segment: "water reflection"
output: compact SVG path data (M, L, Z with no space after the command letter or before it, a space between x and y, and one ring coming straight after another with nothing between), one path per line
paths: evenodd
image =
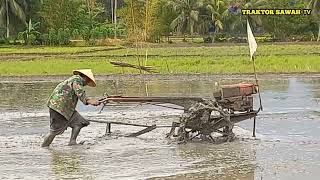
M254 180L254 172L256 168L255 161L255 150L250 144L240 141L236 141L232 143L226 143L218 145L212 146L205 143L194 143L181 146L178 147L179 152L181 157L190 160L190 158L194 158L194 160L200 161L196 163L191 167L197 170L202 170L193 175L196 178L204 179L212 178L225 180L230 179L237 179ZM191 175L188 173L180 176L187 177Z
M56 179L79 179L77 178L93 179L90 175L90 170L82 168L81 164L85 162L85 155L81 154L79 154L79 151L75 151L71 149L71 152L70 149L68 151L58 150L51 150L49 151L51 155L51 168L54 175Z
M142 81L136 80L132 81L116 80L109 80L105 81L98 81L96 88L85 87L89 96L98 97L102 97L105 92L111 95L118 94L118 95L137 96L189 96L212 97L214 92L218 90L219 86L216 86L216 81L190 81L186 80L182 81L156 81L150 80ZM59 82L0 82L0 97L3 103L0 104L0 108L8 110L45 108L45 104L48 97L54 88ZM288 87L288 80L261 80L261 89L264 91L272 90L277 92L286 90ZM219 80L219 85L242 82L244 80L230 80L227 79L223 80Z

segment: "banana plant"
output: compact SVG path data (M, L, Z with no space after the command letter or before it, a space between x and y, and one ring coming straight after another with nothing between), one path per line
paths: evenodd
M40 24L40 22L32 23L32 21L30 18L29 23L26 23L26 27L25 31L19 33L19 38L24 40L24 43L27 45L33 44L36 39L41 33L38 31L36 30L39 28Z

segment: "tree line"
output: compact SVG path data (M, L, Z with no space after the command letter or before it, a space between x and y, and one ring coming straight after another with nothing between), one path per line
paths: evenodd
M253 27L254 33L273 41L277 40L281 41L294 40L320 40L320 0L206 0L0 0L0 36L1 42L8 42L9 39L20 40L26 44L68 45L71 39L84 39L88 44L93 44L98 40L109 38L120 38L130 41L139 41L160 42L162 37L201 37L206 42L229 41L241 42L245 36L246 32L246 20L248 19ZM274 8L286 8L302 9L307 8L312 9L312 15L296 15L282 16L270 15L266 16L252 15L241 15L241 9L272 9Z

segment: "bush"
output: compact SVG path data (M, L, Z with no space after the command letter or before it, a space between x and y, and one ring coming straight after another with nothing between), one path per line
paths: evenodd
M60 45L68 45L72 42L70 41L71 37L71 34L69 29L68 28L66 29L59 28L58 30L52 29L49 30L48 34L44 34L42 37L43 40L46 46L47 45L53 46Z
M0 44L7 44L8 42L6 36L6 28L4 27L0 27Z
M102 32L100 27L96 27L92 29L91 29L90 33L91 39L95 41L95 40L100 39L102 39L103 33L104 32Z
M10 43L5 39L0 39L0 43L1 45Z
M70 40L71 36L70 30L68 28L66 29L59 28L57 32L57 40L60 46L61 45L66 45L70 44Z
M220 34L216 34L214 38L214 42L226 42L228 39L226 34L218 33Z
M50 29L47 35L44 35L44 40L46 45L57 45L58 43L56 34L54 29Z
M29 41L28 39L29 43L29 44L34 45L36 44L36 39L37 39L36 35L32 34L29 35Z
M203 42L206 43L212 43L213 42L213 38L209 36L210 37L203 37Z
M102 25L97 25L96 27L92 28L86 27L82 29L80 33L83 40L84 40L90 45L95 45L97 40L102 39L104 40L105 39L109 37L113 36L113 29L104 24L100 24Z
M80 35L81 37L81 31L80 33L79 29L74 29L71 34L71 37L74 39L79 39Z
M82 28L81 33L82 39L86 41L89 41L91 37L91 32L89 28L87 27L83 29Z

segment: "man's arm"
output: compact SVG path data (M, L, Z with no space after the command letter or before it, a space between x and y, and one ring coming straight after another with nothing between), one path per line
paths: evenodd
M100 105L100 102L97 100L91 99L86 96L85 90L84 90L82 85L79 82L75 81L72 85L75 92L75 93L80 100L86 105L92 105L96 106Z

